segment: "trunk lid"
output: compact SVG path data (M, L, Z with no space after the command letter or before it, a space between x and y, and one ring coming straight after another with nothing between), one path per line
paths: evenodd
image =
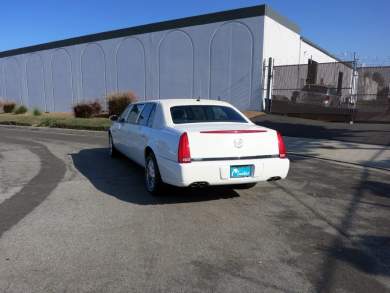
M218 159L223 159L260 156L277 155L279 151L276 131L263 127L257 126L252 124L236 123L192 123L194 124L176 125L175 128L181 132L187 132L190 148L191 156L194 160L211 158Z

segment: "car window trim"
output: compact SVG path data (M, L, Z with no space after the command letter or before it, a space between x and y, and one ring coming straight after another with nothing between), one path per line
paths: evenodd
M133 104L129 104L123 112L119 117L118 122L121 123L127 123L127 118L133 106ZM124 117L121 118L122 114L124 114ZM119 121L122 119L123 119L123 121Z
M136 123L137 125L146 127L151 128L151 126L149 126L149 122L151 115L154 111L156 106L156 103L147 102L149 103L144 103L144 106L137 119L137 123ZM150 106L152 107L146 120L146 123L144 124L140 124L139 121L140 118L142 113L148 105L152 105Z
M136 120L136 124L141 126L145 126L140 124L139 124L141 115L147 106L151 104L152 103L143 103L144 107L143 105L142 112L141 110Z
M142 109L138 114L136 118L135 122L128 122L127 119L131 112L130 110L127 116L126 121L125 123L130 124L137 125L137 122L139 117L143 110L143 107ZM135 103L137 104L132 104L132 109L134 106L138 106L138 107L142 105L143 105L144 107L145 103Z
M152 107L151 112L150 110L149 116L147 120L147 122L145 126L149 128L152 128L152 125L149 125L149 124L151 117L152 117L154 121L154 119L156 107L156 103L150 103L153 104ZM153 124L153 120L151 123Z

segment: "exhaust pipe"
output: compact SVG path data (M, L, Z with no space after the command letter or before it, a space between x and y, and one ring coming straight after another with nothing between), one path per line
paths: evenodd
M189 185L191 186L188 187L193 188L203 188L208 186L209 184L206 182L195 182Z
M272 177L267 180L268 182L277 181L281 179L281 177L277 176L273 177Z

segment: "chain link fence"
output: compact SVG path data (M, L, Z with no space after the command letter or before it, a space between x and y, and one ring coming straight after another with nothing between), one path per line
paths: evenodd
M364 67L357 68L357 75L358 77L356 97L355 120L365 121L386 122L390 122L390 66Z
M333 121L356 121L379 122L390 122L390 95L389 91L390 79L390 67L357 67L357 62L318 63L309 59L308 64L273 66L268 65L265 69L269 74L270 67L272 74L266 75L273 80L266 83L273 89L268 96L267 109L272 113Z

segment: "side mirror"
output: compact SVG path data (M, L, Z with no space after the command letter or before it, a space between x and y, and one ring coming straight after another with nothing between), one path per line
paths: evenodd
M118 116L116 115L112 115L108 118L112 121L117 121L118 120Z

